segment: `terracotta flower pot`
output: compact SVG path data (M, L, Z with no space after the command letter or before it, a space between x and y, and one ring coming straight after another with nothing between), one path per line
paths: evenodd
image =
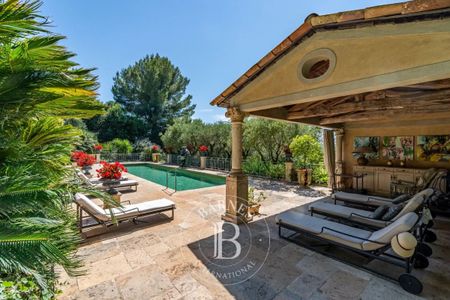
M152 161L155 162L159 162L160 160L160 153L152 153Z
M255 205L250 205L248 208L248 213L251 215L259 215L259 210L261 206L261 204L253 204Z
M297 170L298 178L298 183L303 186L307 186L311 185L312 181L312 169L308 169L304 168L305 169L299 169Z

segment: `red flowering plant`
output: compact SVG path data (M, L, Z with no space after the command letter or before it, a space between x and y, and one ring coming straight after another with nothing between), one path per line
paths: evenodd
M76 161L78 166L81 167L87 167L91 166L96 162L96 158L92 155L88 154L84 152L79 153L81 154L77 154L77 158Z
M110 163L103 161L100 162L100 163L102 167L101 168L96 170L96 171L98 175L101 179L119 180L122 176L122 172L127 172L127 170L122 164L118 162Z
M153 145L151 148L151 153L159 153L160 151L160 149L158 145Z
M101 144L98 144L94 146L94 150L98 153L100 153L102 151L103 147Z
M71 160L75 162L78 161L79 157L83 155L85 153L82 151L75 151L71 153Z
M208 147L205 145L201 145L199 148L200 155L203 156L207 156L208 152Z

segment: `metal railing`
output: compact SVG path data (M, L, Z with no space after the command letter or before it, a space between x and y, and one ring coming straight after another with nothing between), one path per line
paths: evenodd
M172 174L173 174L174 180L174 185L173 189L175 193L177 190L177 172L175 171L169 171L171 172L166 172L166 182L165 186L167 188L164 190L170 189L169 180L169 175Z
M196 156L189 156L185 157L177 155L171 155L171 159L166 162L173 165L178 165L186 167L199 168L200 166L200 157ZM230 158L210 157L206 157L206 169L212 170L225 171L229 171L231 168Z
M123 162L125 161L129 162L148 161L152 161L152 154L150 153L122 153L106 152L102 152L100 155L100 159L103 160L110 162L113 161L119 161ZM161 152L160 156L160 160L164 161L165 159L165 154Z

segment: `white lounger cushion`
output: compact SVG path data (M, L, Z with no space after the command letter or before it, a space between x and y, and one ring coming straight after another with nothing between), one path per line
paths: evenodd
M375 219L371 219L372 213L373 212L360 209L324 202L317 202L310 205L309 208L310 211L320 213L318 214L323 214L349 220L368 225L380 228L387 226L390 222Z
M99 220L103 221L107 221L111 219L106 213L105 210L93 202L93 201L83 194L79 193L78 192L75 196L75 200L81 207Z
M292 211L288 211L276 216L276 222L288 225L332 241L357 249L369 251L378 249L389 243L392 238L399 233L411 230L418 220L418 216L414 213L407 214L388 226L372 233L372 232L316 217L311 216ZM325 227L330 228L354 236L353 237L326 229ZM376 242L366 241L363 239L369 239Z
M373 196L353 193L343 192L337 192L332 195L331 194L332 199L337 200L346 201L350 202L363 204L380 206L381 205L390 204L392 201L392 199L383 197Z
M108 189L111 187L116 188L133 186L137 186L138 184L138 182L134 180L124 180L126 181L121 181L118 183L113 184L109 186L106 186L102 184L104 183L96 184L95 186L100 189Z
M371 205L379 206L388 204L387 205L391 204L394 199L387 198L383 197L373 196L359 194L343 192L335 192L331 197L335 200L347 201L355 203ZM434 189L428 188L415 194L412 198L418 197L427 199L434 193Z
M164 210L168 210L175 207L175 203L173 201L163 198L164 199L153 200L140 203L136 204L126 205L122 207L112 209L113 214L116 219L125 219L134 216L138 216L142 214L146 214L155 211ZM109 210L105 210L96 204L90 199L83 194L77 193L75 196L75 200L83 209L87 211L92 215L99 220L104 221L108 221L112 220Z
M136 204L126 205L122 208L113 208L112 211L115 217L119 219L126 218L133 215L140 214L145 214L153 211L168 210L174 207L175 203L172 201L164 198L156 200L148 201ZM109 210L108 213L109 216Z
M406 205L402 209L392 220L388 221L379 220L375 219L371 219L372 212L360 209L353 208L340 205L337 205L325 202L318 202L314 203L309 206L309 210L320 213L361 223L380 228L384 227L408 213L416 211L424 202L428 197L432 195L433 191L432 189L426 189L426 190L419 192L406 202Z

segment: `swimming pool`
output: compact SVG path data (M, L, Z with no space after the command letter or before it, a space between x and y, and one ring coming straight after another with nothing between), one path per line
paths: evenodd
M129 173L142 178L164 186L168 183L169 188L177 191L181 191L221 185L225 184L225 178L223 177L176 168L167 167L159 165L147 164L127 164L126 167Z

